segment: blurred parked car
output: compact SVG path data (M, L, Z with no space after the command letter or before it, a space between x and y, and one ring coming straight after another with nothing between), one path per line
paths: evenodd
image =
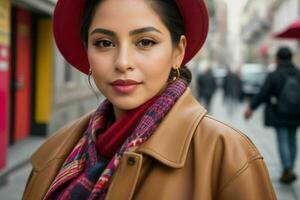
M247 97L251 97L259 92L263 84L268 73L267 69L264 65L255 63L248 63L242 65L240 70L241 90L241 98Z

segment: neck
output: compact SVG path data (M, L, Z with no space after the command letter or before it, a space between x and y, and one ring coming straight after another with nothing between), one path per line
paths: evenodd
M126 112L126 110L124 110L120 109L115 106L113 106L113 107L115 118L116 121L122 117Z
M113 104L113 108L116 122L119 118L120 118L125 114L126 114L128 110L124 110L119 108L114 105ZM154 98L158 96L166 89L168 84L166 83L158 93L159 94L157 94L153 97L142 104L142 105L148 102L149 101L150 101ZM133 109L135 109L134 107Z

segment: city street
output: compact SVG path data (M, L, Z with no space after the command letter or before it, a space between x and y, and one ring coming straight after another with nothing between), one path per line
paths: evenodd
M213 100L212 104L212 108L211 115L239 129L251 138L258 148L264 157L266 163L269 170L270 174L277 196L279 200L298 200L300 195L300 180L296 181L293 185L284 185L280 184L278 180L281 172L279 158L277 152L274 134L273 133L273 129L263 127L262 114L263 109L262 107L254 113L253 118L246 122L243 118L243 113L246 107L246 104L241 104L231 105L230 109L228 105L224 105L222 99L222 93L218 92ZM26 165L16 172L9 177L9 183L5 186L0 189L0 198L4 200L17 200L21 199L21 195L23 191L26 179L30 171L30 166ZM299 158L296 167L296 173L300 176ZM300 139L298 136L298 140Z

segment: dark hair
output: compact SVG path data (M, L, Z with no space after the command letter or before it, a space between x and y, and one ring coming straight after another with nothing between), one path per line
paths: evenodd
M176 0L151 0L151 5L154 11L158 14L162 21L169 31L171 36L172 42L174 46L178 45L179 42L182 35L185 35L184 26L183 20L179 10L175 1Z
M179 68L180 78L187 84L185 85L189 85L192 79L192 74L190 70L185 66L183 66ZM172 68L171 70L168 78L168 82L171 82L172 81L174 77L178 76L178 72L174 69Z
M290 61L292 58L292 54L291 50L287 47L280 47L277 52L276 54L276 58L280 61Z
M162 21L169 31L171 36L173 46L177 46L180 40L181 36L185 34L184 29L184 25L182 17L175 1L176 0L151 0L150 4L155 12L158 14ZM86 1L83 13L83 18L81 26L80 33L81 39L86 47L88 43L88 32L92 19L95 15L95 11L98 5L104 1L102 0L86 0ZM189 69L185 67L181 67L180 70L181 78L189 84L192 78L191 73ZM170 75L170 77L172 73L172 69Z

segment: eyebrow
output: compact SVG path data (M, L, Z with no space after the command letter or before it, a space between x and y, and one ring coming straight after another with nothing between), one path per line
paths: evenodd
M143 27L145 28L141 28L130 31L129 34L130 36L135 35L142 33L149 32L154 32L163 33L157 29L153 27ZM96 33L100 33L111 36L116 36L116 33L110 30L101 28L98 28L94 29L91 33L91 35Z
M111 36L116 36L116 34L112 31L105 29L101 28L98 28L94 29L91 33L91 35L98 33L100 33Z
M163 33L157 29L153 27L143 27L145 28L136 29L129 32L129 35L134 35L146 32L152 32L155 31L153 32Z

